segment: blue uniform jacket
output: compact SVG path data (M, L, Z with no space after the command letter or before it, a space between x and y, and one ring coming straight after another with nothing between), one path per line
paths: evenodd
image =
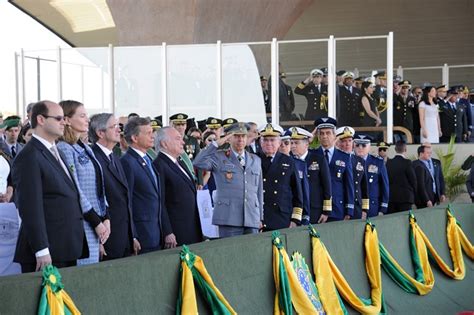
M354 188L352 166L350 154L344 152L336 148L335 149L332 158L329 164L329 168L331 177L332 205L332 210L329 216L334 220L343 220L345 215L353 216L354 212ZM322 147L320 147L315 150L316 153L324 158L324 153Z
M380 211L386 214L389 200L389 184L388 175L385 164L383 159L369 154L367 158L365 163L366 171L368 181L369 201L369 211L368 216L370 217L377 216Z

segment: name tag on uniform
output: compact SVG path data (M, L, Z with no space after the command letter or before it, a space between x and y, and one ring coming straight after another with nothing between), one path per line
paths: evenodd
M308 168L308 170L315 171L315 170L319 170L319 164L316 162L312 162L312 163Z
M370 173L378 173L378 167L375 165L371 164L370 166L369 164L368 171Z
M285 163L282 163L282 167L285 168L285 169L290 167L290 165Z
M364 168L360 162L358 162L356 166L356 170L359 171L363 171L364 169Z
M335 165L342 167L345 167L345 162L341 160L336 160Z

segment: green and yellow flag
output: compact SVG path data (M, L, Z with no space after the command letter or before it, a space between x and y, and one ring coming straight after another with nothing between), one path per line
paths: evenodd
M52 265L47 265L43 270L42 279L43 277L42 285L43 287L38 308L38 315L70 315L68 314L76 315L81 314L70 297L64 289L64 286L61 280L61 276L57 268Z
M195 282L210 308L213 314L236 314L236 313L216 286L207 271L201 258L190 251L186 245L184 245L180 255L181 261L181 281L177 301L176 314L190 315L191 314L198 314L197 304L194 285Z

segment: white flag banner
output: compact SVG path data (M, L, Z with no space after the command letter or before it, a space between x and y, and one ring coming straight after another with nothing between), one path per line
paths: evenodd
M20 220L17 210L14 203L0 203L0 276L16 274L21 273L21 268L19 264L13 262L14 253L15 253L16 244L19 232Z
M219 236L218 230L218 226L212 224L213 209L210 195L208 190L197 190L197 201L200 218L203 235L209 238L218 238Z

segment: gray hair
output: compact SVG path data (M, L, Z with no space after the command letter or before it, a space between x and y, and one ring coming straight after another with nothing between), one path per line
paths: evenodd
M31 112L33 107L36 103L32 102L34 103L29 103L26 108L26 112L29 113Z
M155 136L155 148L157 152L161 151L162 147L161 146L161 142L169 140L169 135L168 130L170 130L174 128L170 126L165 126L167 127L160 128L157 132Z
M98 135L98 131L105 131L107 128L107 123L110 118L114 115L110 113L98 113L100 114L95 114L90 118L88 136L90 141L95 144L99 139Z
M149 118L137 117L132 117L134 118L130 118L124 128L124 137L126 141L129 145L133 143L132 138L132 136L137 136L140 132L140 126L145 126L150 125L150 120Z

